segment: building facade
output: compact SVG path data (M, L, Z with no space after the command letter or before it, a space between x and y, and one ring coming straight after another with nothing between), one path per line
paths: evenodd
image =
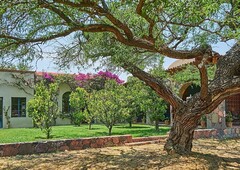
M226 127L226 115L230 113L232 116L233 122L233 126L239 126L240 124L240 94L236 94L238 95L231 96L229 97L225 100L210 114L206 115L207 121L207 128L212 129L210 128L221 129L225 129ZM182 99L185 100L189 97L200 91L200 86L196 85L195 84L191 82L186 82L188 83L183 84L179 90L179 94ZM168 70L170 74L173 74L179 71L180 71L186 67L186 65L193 64L194 64L195 60L195 59L187 59L183 60L177 60L169 66ZM216 64L217 60L218 57L213 57L209 63L214 64Z
M8 70L2 69L0 72L0 128L6 128L33 127L32 119L27 112L27 105L28 101L34 97L34 88L36 81L37 76L42 76L38 73L33 71L28 71ZM64 105L68 105L64 99L65 94L69 94L66 96L69 97L71 90L68 85L63 83L59 85L59 89L58 100L59 112L65 109ZM58 118L56 121L57 125L70 124L70 120Z

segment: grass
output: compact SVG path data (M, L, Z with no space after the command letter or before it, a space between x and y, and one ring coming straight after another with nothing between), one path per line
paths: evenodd
M88 130L88 125L82 125L79 127L70 125L68 126L55 126L52 128L51 139L69 139L85 137L87 137L108 136L108 129L103 125L95 124L92 126L92 130ZM14 143L19 142L40 141L47 140L45 135L40 129L34 128L12 128L10 129L1 129L0 132L0 143ZM122 135L131 134L133 137L152 136L164 135L169 131L169 127L160 127L160 131L156 131L153 126L149 125L146 125L134 124L132 128L129 128L128 125L122 125L114 126L112 131L112 135Z

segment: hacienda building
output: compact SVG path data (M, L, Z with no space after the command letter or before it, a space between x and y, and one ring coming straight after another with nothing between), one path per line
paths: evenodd
M239 126L240 124L240 94L236 94L238 95L231 96L229 97L225 100L210 114L206 115L207 121L206 121L208 130L213 128L216 129L225 129L226 127L226 115L230 113L232 116L233 122L232 120L233 126ZM183 100L187 100L187 98L196 93L200 91L200 86L197 85L192 82L188 82L179 87L179 95ZM167 71L171 73L169 74L173 74L183 69L188 65L190 64L194 64L195 60L196 59L186 59L182 60L177 60L170 65ZM218 56L214 56L209 60L209 64L216 64L217 60L218 60ZM175 115L172 115L171 113L171 117Z
M31 118L28 114L26 110L27 102L34 97L34 86L36 82L36 77L41 77L45 72L26 71L12 70L5 69L1 69L0 72L0 128L5 128L12 127L10 128L27 127L33 127L33 123ZM66 113L69 109L69 97L71 90L68 84L63 83L59 85L58 104L59 110ZM56 123L58 125L63 125L70 124L70 120L66 118L65 119L57 118Z

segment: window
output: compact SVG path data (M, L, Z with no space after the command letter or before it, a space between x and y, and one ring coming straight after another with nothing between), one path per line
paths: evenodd
M11 117L26 117L26 98L24 98L12 97L12 105L11 110L12 108L11 113Z
M67 92L63 94L62 99L62 113L69 113L70 111L70 102L69 104L70 94L72 92Z

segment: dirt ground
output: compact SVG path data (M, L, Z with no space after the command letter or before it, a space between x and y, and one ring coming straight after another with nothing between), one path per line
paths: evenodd
M0 158L0 169L9 170L28 170L26 169L42 170L46 169L51 170L75 170L94 169L98 170L111 169L153 169L174 170L183 169L181 170L196 169L200 170L203 169L211 170L232 169L240 169L240 139L228 140L220 141L212 139L203 139L194 141L193 153L187 156L173 155L167 155L163 150L163 144L153 144L138 146L128 146L114 147L95 149L91 149L76 151L68 151L56 153L35 155L8 157Z

